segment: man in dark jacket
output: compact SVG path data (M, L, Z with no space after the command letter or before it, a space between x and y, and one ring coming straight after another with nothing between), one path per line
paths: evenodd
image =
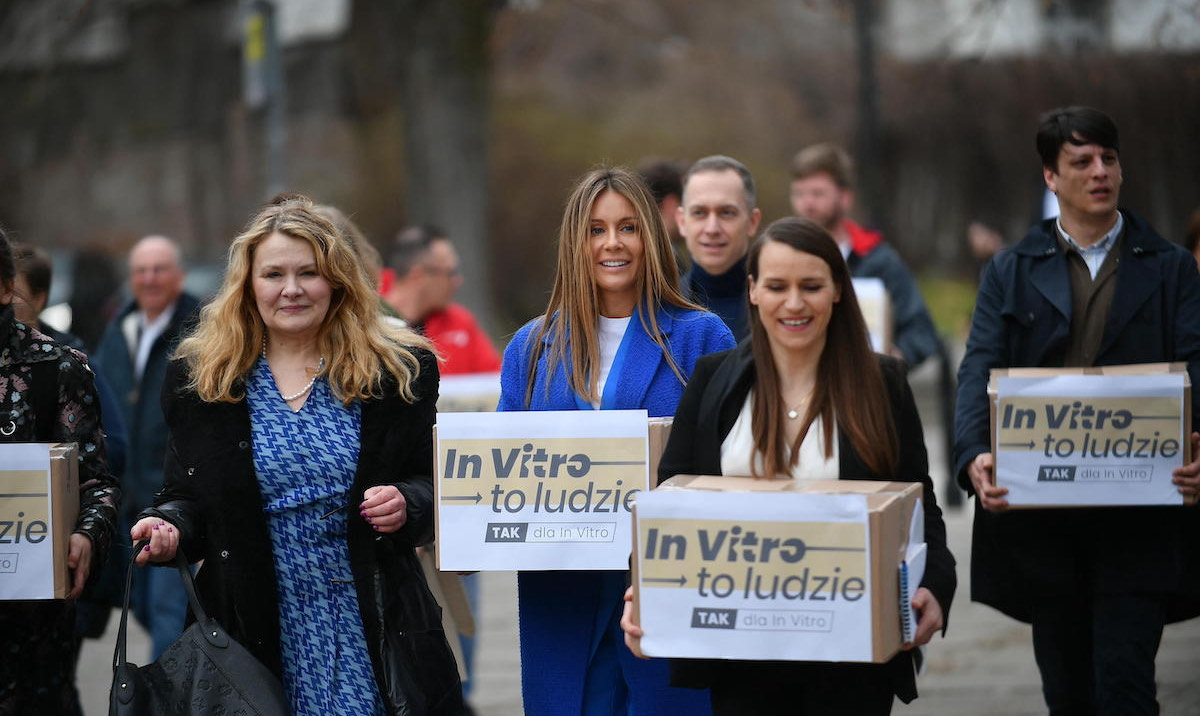
M1122 177L1116 125L1094 108L1070 107L1045 114L1036 138L1046 184L1058 197L1061 216L1038 223L1019 244L998 254L986 267L959 376L954 467L960 484L977 497L973 539L972 598L1032 625L1034 649L1050 714L1157 713L1154 661L1165 623L1200 614L1200 514L1195 507L1142 507L1008 510L1007 489L995 487L990 437L987 385L991 368L1093 366L1186 360L1191 377L1195 426L1200 397L1200 282L1194 260L1181 248L1163 239L1141 218L1117 206ZM1185 498L1200 493L1199 458L1174 472L1174 481ZM1200 433L1191 434L1193 456L1200 455Z
M684 295L718 315L740 342L749 332L746 261L749 246L761 220L761 213L756 204L756 191L753 176L741 162L726 156L714 155L699 160L689 168L683 179L683 201L677 212L677 223L686 243L693 266L681 279Z
M881 233L864 228L849 218L854 200L851 157L843 150L830 142L804 147L793 159L790 198L794 214L815 221L828 231L837 241L853 277L882 279L892 305L894 332L892 353L914 367L940 351L940 339L915 280L899 254L884 240Z
M140 239L129 256L130 284L133 300L122 309L105 330L92 363L117 394L128 439L125 471L120 480L123 494L120 528L126 539L135 514L152 504L153 496L162 486L167 430L158 402L170 354L198 308L198 300L183 292L184 275L178 248L172 240L157 235ZM177 574L170 570L149 569L136 571L132 600L135 615L150 633L154 659L182 633L187 600Z

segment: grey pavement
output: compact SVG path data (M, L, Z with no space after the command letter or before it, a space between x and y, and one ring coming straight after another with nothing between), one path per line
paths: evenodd
M959 590L952 609L947 637L935 639L928 649L928 669L918 682L921 697L908 706L897 702L893 713L899 716L1013 716L1045 713L1028 627L1012 620L987 607L969 602L969 577L971 517L969 507L946 511L949 542L959 564ZM521 716L520 665L517 636L516 582L514 573L482 573L475 691L471 700L479 716ZM1159 698L1163 716L1200 716L1200 618L1167 627L1157 659ZM79 671L86 716L105 714L112 648L116 626L115 617L103 639L86 643ZM933 366L925 366L911 377L925 426L933 476L943 505L947 470L942 459L944 440L937 408ZM136 660L149 649L145 633L135 626L130 639L131 656Z

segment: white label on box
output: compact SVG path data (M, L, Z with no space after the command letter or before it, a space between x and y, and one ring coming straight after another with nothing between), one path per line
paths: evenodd
M436 492L439 526L439 569L457 571L502 570L627 570L631 539L632 496L648 488L648 448L646 411L605 411L445 413L438 415Z
M996 437L996 484L1008 488L1008 501L1015 506L1064 505L1182 505L1182 497L1171 482L1173 470L1183 464L1186 442L1183 419L1185 382L1183 373L1135 376L1071 375L1038 378L1000 377L997 384Z
M440 377L438 407L439 412L489 412L494 411L498 402L501 390L499 373L473 373L465 374L444 375Z
M889 347L887 334L890 308L889 297L882 279L867 277L857 277L852 279L855 294L867 328L873 352L886 353Z
M0 600L54 599L53 511L50 500L50 473L49 444L12 443L0 446L4 467L0 472Z
M871 562L867 496L859 495L685 491L654 491L637 497L639 608L644 635L640 644L646 655L664 657L844 661L872 661Z

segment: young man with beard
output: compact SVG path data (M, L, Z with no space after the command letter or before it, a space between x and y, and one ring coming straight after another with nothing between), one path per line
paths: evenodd
M940 340L915 280L900 256L883 238L879 232L864 228L849 218L854 202L851 159L845 151L830 142L804 147L793 159L790 199L794 214L814 221L827 230L837 241L853 277L869 277L882 279L893 308L894 335L892 353L914 367L940 351Z

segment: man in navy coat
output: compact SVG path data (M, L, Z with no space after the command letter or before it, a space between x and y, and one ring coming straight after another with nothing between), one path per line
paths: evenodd
M198 300L183 291L185 276L176 242L164 236L148 236L138 241L129 254L129 281L132 298L109 324L92 359L95 367L117 394L128 439L125 471L121 478L123 498L120 520L125 538L139 511L151 505L155 493L162 487L164 461L167 448L167 429L160 405L160 395L171 353L199 309ZM131 601L136 618L150 631L153 658L157 658L182 632L188 603L178 573L169 569L140 569L135 572Z
M1195 260L1184 250L1160 237L1142 218L1117 206L1122 177L1116 125L1095 108L1069 107L1044 114L1036 137L1046 185L1058 198L1061 216L1036 224L1019 244L997 255L985 268L966 352L960 368L956 421L955 467L959 483L976 497L972 563L972 598L1032 624L1034 649L1050 714L1158 714L1153 665L1165 623L1200 615L1200 509L1193 507L1141 507L1008 510L1007 489L995 487L990 443L987 386L990 369L1027 366L1093 366L1185 360L1191 378L1194 427L1200 403L1200 283ZM1200 433L1191 434L1193 462L1175 471L1173 480L1185 498L1200 494Z

